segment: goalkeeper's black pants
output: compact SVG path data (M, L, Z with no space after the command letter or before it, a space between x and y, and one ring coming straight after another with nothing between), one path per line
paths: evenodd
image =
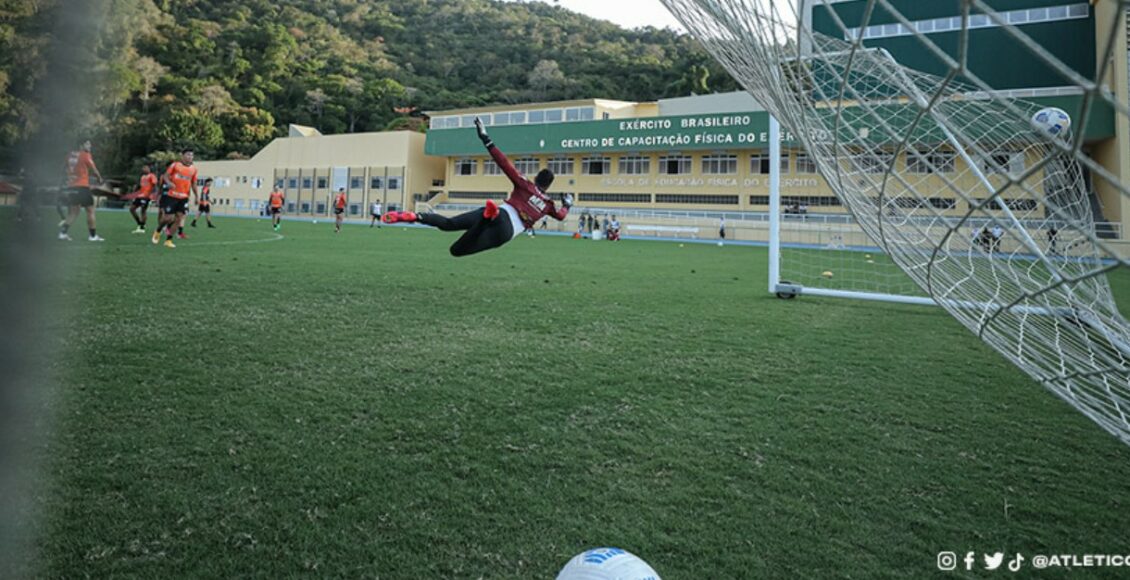
M446 231L466 231L450 248L451 255L457 257L465 256L502 246L514 237L513 227L506 211L501 210L494 220L483 218L483 209L479 208L450 218L434 213L420 213L417 218L419 222Z

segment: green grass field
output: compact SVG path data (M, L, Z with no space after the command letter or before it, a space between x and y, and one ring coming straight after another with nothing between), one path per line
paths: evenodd
M551 578L572 554L610 544L643 556L665 579L931 577L938 552L1127 553L1130 534L1130 450L1008 364L939 309L808 298L780 301L766 292L766 250L759 248L651 242L596 243L556 237L520 238L501 250L456 260L447 254L454 235L430 230L350 226L335 236L329 223L286 223L277 242L265 221L219 218L217 231L198 228L175 250L151 246L145 236L131 236L127 214L99 215L102 246L76 240L65 247L58 298L71 303L46 325L68 348L57 356L59 384L38 498L42 521L35 572L42 577L233 578ZM1130 279L1117 279L1119 294L1130 300Z

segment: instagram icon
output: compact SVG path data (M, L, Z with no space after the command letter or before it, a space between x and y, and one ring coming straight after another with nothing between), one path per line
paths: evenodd
M953 552L940 552L937 557L937 566L940 571L952 571L956 569L957 563L957 555Z

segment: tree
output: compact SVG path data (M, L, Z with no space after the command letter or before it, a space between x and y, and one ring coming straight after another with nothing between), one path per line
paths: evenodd
M566 77L555 60L540 60L527 76L527 83L531 90L534 100L541 101L545 100L546 94L550 89L562 86L566 83Z
M228 91L220 85L212 84L204 87L196 99L195 104L196 108L206 115L213 117L217 117L228 113L235 110L238 106Z
M142 56L134 61L134 69L138 75L140 82L140 87L139 96L142 102L143 107L143 111L148 112L149 102L161 78L168 72L168 68L163 65L153 58L148 56Z
M224 144L224 133L220 125L209 116L195 109L180 109L174 111L168 116L157 130L157 134L164 142L166 148L174 150L187 146L196 147L207 156Z
M308 108L317 120L316 126L320 132L322 126L322 118L325 108L326 102L328 98L325 92L320 88L306 91L306 99Z

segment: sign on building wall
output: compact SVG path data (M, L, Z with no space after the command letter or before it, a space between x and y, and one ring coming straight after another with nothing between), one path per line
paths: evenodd
M768 112L741 112L719 114L504 126L489 127L494 142L507 154L548 154L763 149L768 147ZM944 141L945 137L931 120L921 120L917 107L895 103L876 110L882 121L863 115L845 116L845 122L840 125L841 141L855 143L868 142L877 147L892 147L901 142L907 130L915 132L914 140ZM428 132L425 151L428 155L441 156L483 155L484 151L473 128L460 129L435 129ZM1105 138L1113 135L1113 109L1100 103L1094 103L1086 129L1088 139ZM1069 112L1078 110L1082 97L1069 96L1031 99L1045 106L1057 106ZM788 148L800 145L784 126L781 135L782 144ZM837 115L837 108L826 107L814 110L813 115ZM809 136L812 140L830 142L833 136L826 132Z

